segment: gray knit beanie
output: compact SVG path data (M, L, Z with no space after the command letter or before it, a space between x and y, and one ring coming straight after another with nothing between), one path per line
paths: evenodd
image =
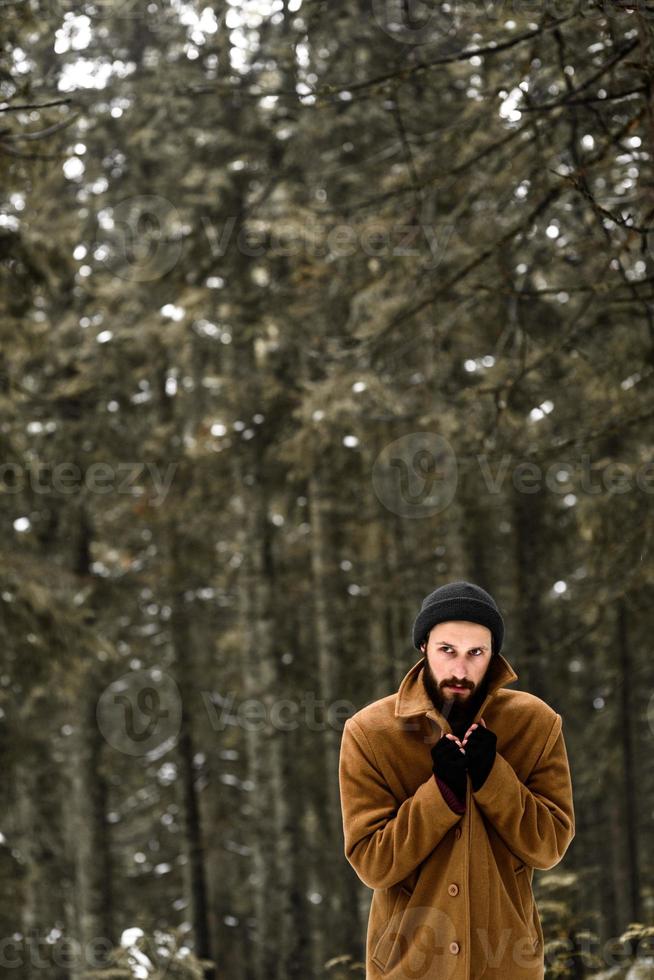
M478 623L487 627L492 633L492 654L499 653L503 644L504 632L504 623L496 602L488 592L476 585L463 581L456 581L438 588L424 598L420 611L414 622L412 632L414 645L419 651L421 643L425 642L430 629L438 623L446 621L463 620Z

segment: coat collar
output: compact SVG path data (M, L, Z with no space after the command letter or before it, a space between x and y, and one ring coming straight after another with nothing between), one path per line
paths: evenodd
M449 729L449 724L442 714L436 709L423 685L421 674L425 657L421 657L403 678L398 689L394 713L396 717L406 717L418 714L425 714L436 721L443 727ZM519 675L501 653L495 653L486 675L488 684L486 696L475 715L474 721L481 717L485 708L498 689L517 680Z

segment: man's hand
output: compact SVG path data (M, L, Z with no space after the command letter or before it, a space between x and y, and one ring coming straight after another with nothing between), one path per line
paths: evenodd
M466 743L472 731L478 727L478 723L475 723L470 726L465 734L463 741L459 740L453 733L446 733L444 737L454 741L461 751L461 752L465 753L465 749ZM483 726L486 727L486 723L482 717L480 721Z
M445 782L460 800L466 800L467 777L465 755L454 744L451 740L441 737L431 748L433 774Z
M481 724L474 723L469 727L462 742L454 734L448 733L444 736L455 742L465 757L466 767L471 780L473 790L480 789L491 770L495 760L497 739L495 733L488 729L482 717Z
M482 726L474 725L467 731L464 741L468 773L470 777L473 791L481 788L489 774L495 761L497 736L483 722Z

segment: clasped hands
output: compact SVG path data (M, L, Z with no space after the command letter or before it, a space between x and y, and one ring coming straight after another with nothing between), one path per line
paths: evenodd
M479 790L489 774L495 760L497 739L495 733L488 729L482 717L481 724L473 723L466 732L462 741L452 733L444 733L434 745L431 750L434 774L446 783L461 800L465 800L467 774L469 774L473 790Z

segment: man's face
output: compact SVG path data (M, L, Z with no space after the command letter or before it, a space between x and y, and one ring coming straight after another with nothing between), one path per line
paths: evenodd
M491 660L491 646L492 634L486 626L466 621L450 621L438 624L431 629L426 647L424 643L421 649L425 652L433 683L443 701L461 705L465 705L477 690L485 675Z

